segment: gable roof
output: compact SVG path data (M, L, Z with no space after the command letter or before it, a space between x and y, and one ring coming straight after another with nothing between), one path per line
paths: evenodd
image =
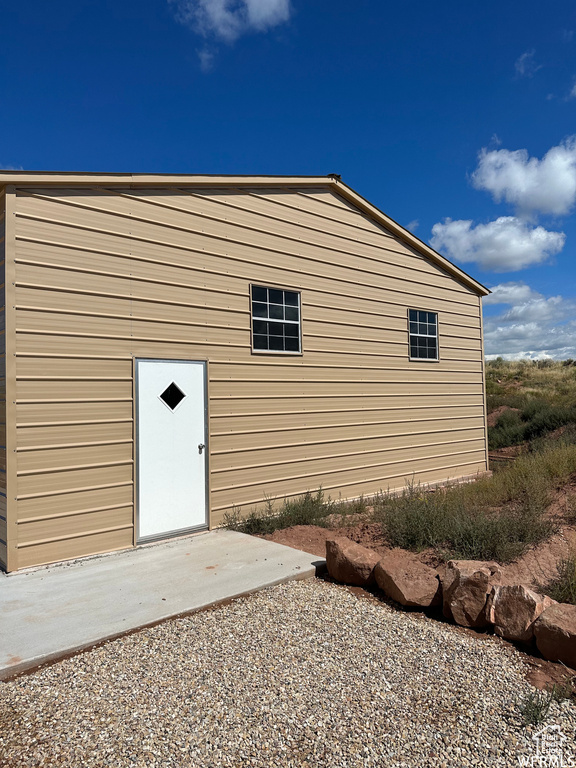
M463 284L481 296L489 294L489 290L364 198L347 185L335 174L324 176L296 176L176 174L53 172L0 171L0 187L11 185L18 186L71 187L118 186L141 187L145 186L212 187L251 187L258 186L296 188L324 187L346 199L370 218L387 229L406 244L413 248Z

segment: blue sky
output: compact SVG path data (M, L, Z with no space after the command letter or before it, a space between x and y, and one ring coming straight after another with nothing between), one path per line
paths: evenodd
M341 174L345 182L495 291L485 302L485 351L490 355L576 358L576 5L566 0L465 3L416 0L393 4L372 0L138 0L29 0L25 3L3 3L0 31L0 167L40 170L280 174Z

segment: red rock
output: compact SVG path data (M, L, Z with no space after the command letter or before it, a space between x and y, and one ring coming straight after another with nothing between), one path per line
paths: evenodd
M534 624L543 611L555 603L551 598L535 592L525 585L503 586L498 585L493 587L487 606L487 620L494 625L496 634L508 640L525 643L529 643L534 635Z
M403 550L392 550L381 559L376 566L374 572L376 582L382 591L389 597L402 605L409 607L428 607L441 604L441 587L438 574L434 569L422 563L413 555Z
M576 605L557 603L544 610L535 623L534 632L538 649L547 660L554 661L559 661L576 670Z
M380 558L377 553L358 544L345 537L337 537L326 541L326 562L329 575L337 581L347 584L359 586L366 586L374 584L374 569Z
M493 586L501 583L501 572L497 563L492 562L457 560L450 560L447 565L446 572L442 582L443 598L443 612L446 617L452 619L461 626L480 628L489 624L486 612L486 605Z

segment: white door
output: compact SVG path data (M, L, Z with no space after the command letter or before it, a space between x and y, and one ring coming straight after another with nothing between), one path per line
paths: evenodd
M191 529L205 527L207 522L206 461L206 442L205 363L192 361L137 360L136 365L136 412L138 499L138 541L161 538Z

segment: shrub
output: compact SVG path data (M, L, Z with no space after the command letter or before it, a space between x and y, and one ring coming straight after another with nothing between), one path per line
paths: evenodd
M390 545L417 551L432 548L445 558L492 560L508 562L519 556L531 544L544 539L552 532L552 526L542 515L543 510L527 494L520 504L499 510L487 510L470 504L457 487L427 492L413 486L396 499L391 497L385 498L379 503L377 514Z
M325 526L327 517L334 512L334 504L329 498L325 500L323 492L320 488L316 493L307 492L296 499L285 499L280 509L276 510L274 500L268 500L264 510L252 510L247 517L242 517L236 509L226 514L224 522L227 528L250 534L268 534L280 529L296 525L314 525Z
M224 523L227 528L250 534L269 534L277 530L297 525L315 525L323 527L327 527L329 515L339 514L343 522L348 515L366 513L366 501L362 498L349 502L336 502L324 497L323 490L319 489L316 493L308 492L294 499L285 499L278 510L275 505L275 500L268 500L264 508L259 510L253 510L244 518L236 508L225 514Z
M560 702L566 699L570 699L574 695L573 678L566 678L563 683L554 683L551 687L549 684L545 690L534 690L530 692L520 704L520 711L526 725L537 725L543 722L548 715L552 702Z
M552 431L571 422L576 422L576 409L563 406L549 406L535 412L526 425L524 431L525 439L530 440Z
M514 410L509 410L502 413L494 427L490 427L488 431L490 448L493 449L515 445L523 442L524 438L525 426L522 421L520 414Z
M520 414L512 410L503 412L494 427L488 429L490 449L496 449L535 440L563 426L576 423L576 407L572 405L553 405L541 398L535 398L523 404Z
M546 586L542 586L539 588L556 601L576 605L576 551L572 556L562 561L558 568L558 577Z
M576 445L560 442L539 452L522 455L512 464L500 470L491 477L483 477L473 483L451 486L430 491L412 483L399 495L381 493L371 500L374 520L380 523L390 545L417 551L432 547L444 558L489 559L507 562L521 555L526 548L547 538L555 529L555 524L544 514L550 502L551 492L576 472ZM366 514L367 508L365 499L349 503L325 499L321 489L315 493L309 492L296 499L285 500L278 510L270 499L264 509L253 510L244 518L235 510L225 516L226 527L252 534L265 534L294 525L311 525L328 526L330 515Z
M375 516L382 525L386 536L391 545L417 551L431 547L445 557L469 559L494 559L505 563L521 555L526 548L547 538L555 529L554 523L545 516L552 490L576 471L576 445L559 445L540 453L521 456L512 464L489 478L482 478L474 483L428 491L414 484L409 485L399 497L383 493L374 503Z
M539 725L544 721L548 715L554 697L552 691L535 690L528 694L520 706L520 711L526 725Z
M511 394L507 393L502 393L501 389L498 385L498 391L492 395L489 394L487 398L487 407L489 412L490 412L503 405L507 406L511 408L523 409L530 400L530 399L526 394L522 393Z

